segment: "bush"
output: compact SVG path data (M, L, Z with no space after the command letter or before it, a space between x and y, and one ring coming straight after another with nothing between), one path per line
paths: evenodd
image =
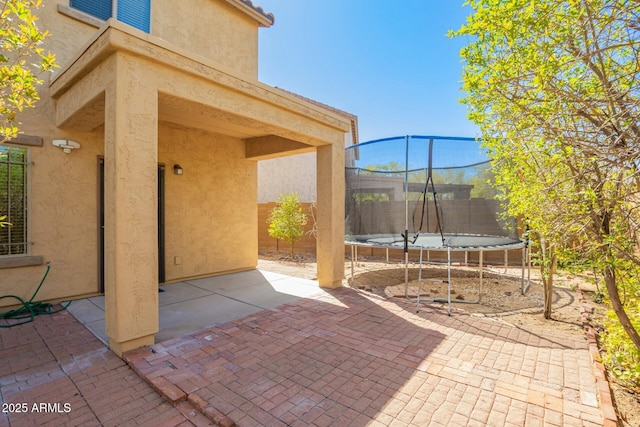
M619 322L614 312L609 311L605 323L605 330L600 336L602 349L605 350L603 357L603 361L605 365L614 375L617 379L636 390L640 390L640 353L628 336ZM629 313L635 328L640 328L640 320L637 313L629 312Z
M297 193L281 194L277 205L270 213L268 220L268 232L271 237L289 242L290 246L290 255L293 260L294 257L294 243L300 239L304 233L304 227L307 223L307 216L303 213L298 194Z

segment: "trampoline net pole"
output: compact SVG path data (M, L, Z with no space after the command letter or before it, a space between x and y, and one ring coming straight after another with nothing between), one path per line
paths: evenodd
M408 296L408 221L409 216L408 209L408 195L409 189L408 174L409 152L409 136L405 136L405 168L404 189L405 215L404 245L405 277L405 298L409 297Z

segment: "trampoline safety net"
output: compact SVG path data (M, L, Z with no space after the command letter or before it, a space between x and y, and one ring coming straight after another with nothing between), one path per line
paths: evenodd
M345 239L348 243L397 247L404 247L406 229L408 246L435 249L453 248L505 247L521 245L515 220L505 218L501 211L501 206L491 185L492 175L490 161L478 141L472 138L427 136L402 136L360 143L346 148L346 168Z

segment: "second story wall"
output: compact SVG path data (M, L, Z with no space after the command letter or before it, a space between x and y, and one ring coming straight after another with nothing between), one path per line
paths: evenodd
M258 74L258 31L260 24L248 14L232 5L226 0L150 0L150 34L160 38L182 50L200 55L216 62L224 69L257 80ZM59 64L64 67L79 54L81 49L106 21L88 15L71 6L71 0L48 0L36 13L40 18L40 27L48 30L53 35L46 40L45 49L56 53Z
M152 21L151 30L152 34L170 42L180 48L207 57L236 72L257 79L258 73L258 23L246 14L229 4L223 0L152 0Z

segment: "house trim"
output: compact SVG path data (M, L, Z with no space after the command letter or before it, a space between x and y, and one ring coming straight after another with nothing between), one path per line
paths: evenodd
M0 269L15 268L19 267L36 266L42 265L44 261L42 256L18 256L14 257L0 257Z

